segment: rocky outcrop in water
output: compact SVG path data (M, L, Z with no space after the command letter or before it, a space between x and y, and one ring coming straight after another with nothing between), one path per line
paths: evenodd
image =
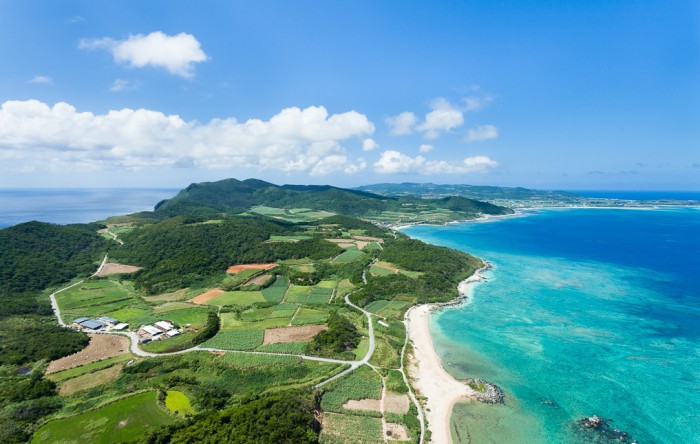
M597 443L615 443L619 442L623 443L638 444L637 440L631 438L628 433L618 429L613 426L613 421L611 418L605 419L594 414L593 416L580 419L577 423L579 426L579 432L588 436L589 441Z
M475 396L480 402L492 404L500 404L504 403L504 394L501 388L493 384L478 378L473 379L471 378L463 381L476 392Z

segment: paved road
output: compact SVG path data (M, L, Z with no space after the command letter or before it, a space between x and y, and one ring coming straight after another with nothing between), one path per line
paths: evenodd
M63 320L55 296L58 293L62 292L80 284L84 282L84 279L78 282L66 287L56 291L50 295L51 305L58 322L62 327L67 327Z

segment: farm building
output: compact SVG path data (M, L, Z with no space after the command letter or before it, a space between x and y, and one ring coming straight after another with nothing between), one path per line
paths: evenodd
M160 329L161 331L166 332L171 330L175 327L174 326L171 322L167 321L159 321L154 324L156 328Z
M157 336L164 332L163 331L151 325L146 325L141 327L141 330L149 335L153 336Z
M174 336L178 335L181 333L177 330L174 330L174 329L164 333L163 336L170 338Z
M110 329L116 331L121 331L126 329L127 327L128 329L129 324L125 323L120 323L116 325L115 325Z
M104 316L98 318L98 321L100 321L108 325L114 326L115 325L119 324L119 321L116 319Z
M83 328L91 330L98 330L102 329L107 326L106 325L105 323L95 320L89 319L80 323L79 325Z
M82 325L80 325L81 323L89 320L90 319L86 317L82 317L75 320L74 320L73 324L80 327Z

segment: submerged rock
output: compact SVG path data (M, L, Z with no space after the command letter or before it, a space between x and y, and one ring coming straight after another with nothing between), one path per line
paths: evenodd
M483 403L498 404L504 403L504 394L501 388L496 385L477 378L470 378L463 381L476 392L475 398Z
M594 414L593 416L580 419L577 423L580 428L579 430L589 436L588 440L597 443L611 443L618 442L635 444L638 442L631 438L628 433L613 427L613 421L611 418L605 419Z

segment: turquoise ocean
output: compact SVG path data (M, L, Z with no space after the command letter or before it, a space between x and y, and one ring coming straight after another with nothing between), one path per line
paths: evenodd
M520 217L445 226L417 226L406 229L405 234L431 243L463 250L492 262L495 268L485 274L489 280L474 287L470 302L455 308L439 310L431 318L431 328L437 349L447 370L457 377L477 376L503 387L508 397L504 405L486 405L473 402L456 405L452 416L454 442L489 443L596 443L621 442L614 429L626 432L625 442L654 443L700 443L700 208L679 208L646 210L566 209L537 210ZM576 421L592 414L611 420L609 433L583 429Z

